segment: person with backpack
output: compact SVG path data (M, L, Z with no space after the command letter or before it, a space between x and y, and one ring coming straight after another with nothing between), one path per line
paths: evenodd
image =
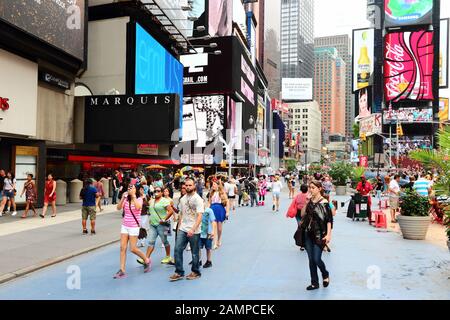
M258 189L257 184L257 179L251 176L249 179L248 188L249 193L251 201L251 207L254 207L255 204L258 205L257 198L257 193Z
M301 218L301 211L305 206L309 200L311 196L308 193L308 186L304 184L302 184L300 188L300 193L296 195L296 197L292 200L290 208L293 207L295 210L295 216L297 223L298 226L300 226ZM286 217L290 218L294 217L288 212L286 215ZM300 250L303 251L305 250L303 246L300 246Z
M88 234L87 225L87 220L89 216L91 224L91 233L92 235L96 234L95 228L96 214L96 200L99 195L97 189L93 185L93 181L90 179L86 179L82 188L79 196L82 201L82 231L83 235Z

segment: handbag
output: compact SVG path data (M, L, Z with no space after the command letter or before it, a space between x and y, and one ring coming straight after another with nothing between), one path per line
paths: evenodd
M171 222L169 221L163 221L165 222L159 224L163 225L166 229L167 227L170 231L171 226ZM161 222L162 221L164 220L160 217L160 216L156 210L155 206L155 202L153 202L153 209L159 218Z
M133 217L135 220L140 229L139 228L139 233L138 238L139 240L147 238L147 231L146 229L141 227L138 221L131 208L131 204L129 201L129 206L131 214L132 212Z
M297 214L297 204L296 199L294 199L289 207L287 212L286 217L291 218L295 218Z

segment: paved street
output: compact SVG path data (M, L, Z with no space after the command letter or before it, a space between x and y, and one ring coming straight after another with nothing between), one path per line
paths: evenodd
M331 253L324 253L324 260L330 272L331 286L312 292L304 291L309 282L309 273L306 253L298 250L292 238L297 224L284 216L288 203L287 195L283 194L282 210L274 215L268 205L262 208L240 208L225 226L223 245L213 256L213 267L202 271L202 278L196 281L183 280L172 284L167 280L175 268L159 264L163 256L163 249L158 246L153 258L153 269L149 274L144 274L132 255L128 255L127 278L115 281L112 277L119 267L119 244L113 244L8 282L0 286L0 299L212 299L450 299L450 256L447 248L428 241L406 241L396 232L380 232L362 222L353 222L345 217L345 210L338 212L335 223ZM66 286L68 266L79 266L81 273L81 290L69 290ZM367 271L370 265L381 271L380 289L367 289L368 275ZM189 253L185 252L186 272L190 260ZM62 247L65 237L58 239ZM339 202L346 199L335 197ZM116 219L118 231L120 221ZM80 234L80 242L85 241Z

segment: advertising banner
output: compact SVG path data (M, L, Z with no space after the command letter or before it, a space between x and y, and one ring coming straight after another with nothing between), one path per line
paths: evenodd
M360 156L360 161L359 165L360 167L364 167L367 168L368 166L368 157L366 156Z
M353 69L353 92L367 87L373 84L374 60L374 29L358 29L353 31L352 63Z
M439 84L440 88L448 88L448 83L449 79L448 75L449 53L449 18L445 19L440 19L440 41L439 64Z
M356 120L361 120L359 119L365 118L371 115L372 113L372 87L368 87L360 90L356 92L355 97L355 114Z
M244 52L244 48L240 41L235 36L229 37L220 37L214 38L209 41L195 41L194 45L201 45L208 46L209 43L217 43L217 48L204 48L204 52L197 54L182 55L180 59L184 66L184 92L185 96L201 95L237 92L245 99L247 104L255 105L256 97L255 91L256 81L256 71L250 60ZM216 50L221 50L221 55L207 54Z
M282 96L283 100L312 100L313 83L312 78L282 78Z
M219 1L209 1L208 12L208 22L209 26L208 33L213 37L217 37L230 36L232 33L233 7L233 0L223 0Z
M182 114L183 100L183 65L176 59L144 29L136 22L135 57L135 75L134 83L135 94L154 94L173 93L178 94L179 100L179 113ZM179 116L179 127L182 128L182 120Z
M223 139L222 130L224 129L225 113L225 96L201 96L199 97L193 97L192 101L194 108L197 131L197 138L196 147L206 147L207 143L215 141L220 135Z
M179 97L175 94L164 94L160 95L121 95L85 96L85 143L128 143L132 144L165 143L172 140L172 135L173 131L179 128ZM145 121L145 125L140 125L135 122L139 120Z
M137 149L137 154L142 155L158 155L158 144L138 144Z
M411 25L416 25L431 24L432 22L433 4L433 0L385 0L385 27L393 27Z
M227 112L227 127L230 131L230 143L232 143L235 150L242 150L242 102L235 102L232 98L228 97Z
M416 32L403 32L386 34L385 49L384 77L385 79L385 98L387 102L392 101L396 102L407 99L420 101L421 100L433 100L433 81L432 77L434 56L433 35L433 31L418 31Z
M196 124L194 107L192 103L188 104L183 105L182 127L182 140L183 142L188 141L193 141L197 140L197 129Z
M442 122L446 122L450 119L449 100L448 98L440 98L439 101L439 121Z
M273 97L271 101L272 109L280 112L281 113L289 113L289 105L285 103L281 102L281 101L274 98Z
M233 22L235 22L238 26L244 36L248 35L247 34L247 21L245 9L243 4L241 0L233 0Z
M360 137L363 133L366 136L370 136L374 134L381 134L382 132L382 114L380 113L376 113L378 114L373 114L366 118L360 120Z
M82 61L84 60L85 46L85 0L35 0L31 1L2 0L0 3L0 19L65 52Z
M432 108L419 109L417 108L400 108L397 110L385 110L383 113L383 123L386 124L399 122L402 123L426 123L433 122L433 115Z

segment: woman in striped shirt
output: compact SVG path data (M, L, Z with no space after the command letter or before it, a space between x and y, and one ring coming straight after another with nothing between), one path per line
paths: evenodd
M130 251L139 257L144 260L144 273L150 272L150 266L151 262L149 258L146 258L145 254L137 248L137 243L141 222L141 211L143 203L143 199L140 197L140 193L133 184L128 187L128 192L124 193L121 200L117 206L117 210L124 210L124 215L122 220L121 235L120 260L120 269L114 276L115 280L126 277L125 270L127 244L130 243Z

